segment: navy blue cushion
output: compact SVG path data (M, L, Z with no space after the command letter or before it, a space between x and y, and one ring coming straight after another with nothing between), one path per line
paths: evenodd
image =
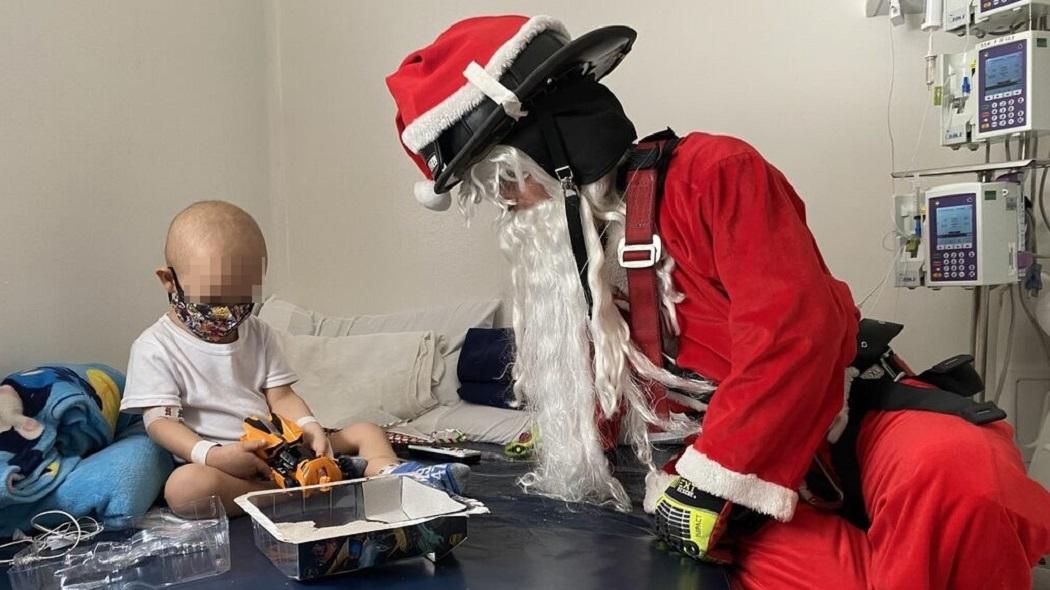
M460 382L511 382L510 365L514 358L514 336L512 328L492 329L472 328L467 332L459 359L457 370Z
M504 408L508 408L507 401L511 398L512 392L511 364L514 357L514 335L511 329L493 329L473 328L468 331L460 354L457 372L461 385L459 392L461 399L473 403Z
M468 402L502 408L510 408L507 402L512 399L512 384L496 382L492 383L470 382L464 382L458 390L460 398Z

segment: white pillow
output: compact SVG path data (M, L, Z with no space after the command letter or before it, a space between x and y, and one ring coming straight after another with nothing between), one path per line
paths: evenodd
M346 317L328 316L301 308L287 301L272 297L265 302L260 311L259 318L278 330L298 334L309 334L329 337L378 333L430 331L443 335L445 348L441 353L444 358L444 373L435 387L434 394L443 405L459 403L457 369L460 351L469 328L491 328L500 305L500 300L470 301L451 306L379 315L365 315Z
M531 429L531 415L527 412L474 404L463 401L450 405L443 405L435 408L409 423L414 428L427 433L453 429L465 433L470 441L487 443L504 444L516 440L521 433Z
M443 364L438 351L441 337L431 332L411 332L335 337L290 334L277 330L275 334L291 367L298 373L300 380L293 387L307 403L324 426L331 428L344 427L369 411L380 410L403 419L413 419L439 404L431 391L442 373Z

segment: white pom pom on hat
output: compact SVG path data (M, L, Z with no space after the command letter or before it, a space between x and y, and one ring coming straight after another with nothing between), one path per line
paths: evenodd
M435 211L445 211L451 206L451 196L449 192L441 193L436 193L434 190L435 183L432 181L420 181L415 183L414 188L414 196L418 202L428 209Z

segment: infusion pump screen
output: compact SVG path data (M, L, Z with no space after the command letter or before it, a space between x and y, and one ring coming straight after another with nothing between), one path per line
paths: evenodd
M988 59L986 63L986 82L985 91L998 93L1009 92L1021 88L1025 77L1024 50Z
M938 208L936 216L936 235L940 244L963 244L971 242L974 231L973 206L967 205Z

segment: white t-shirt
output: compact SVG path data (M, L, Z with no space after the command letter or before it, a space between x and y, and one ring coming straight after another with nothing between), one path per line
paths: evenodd
M237 441L243 433L243 419L252 416L268 416L270 411L263 390L297 382L297 376L288 365L269 327L255 317L250 317L239 326L237 340L229 344L210 343L197 338L180 327L165 314L141 334L132 345L125 390L121 404L121 411L137 413L152 407L182 407L184 424L204 439L222 443Z

